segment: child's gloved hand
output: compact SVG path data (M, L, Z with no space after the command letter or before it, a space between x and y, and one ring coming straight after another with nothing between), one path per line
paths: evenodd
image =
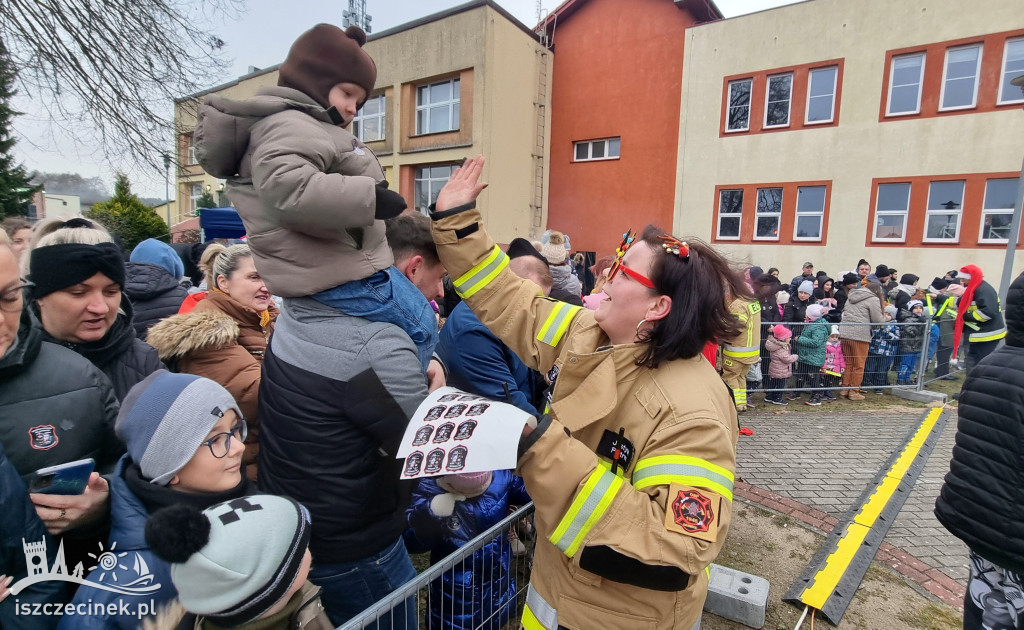
M399 194L389 190L387 180L377 183L375 189L376 199L375 218L382 220L393 218L399 215L407 208L407 204L404 198Z
M452 493L442 493L434 496L430 502L430 510L435 516L444 517L450 516L454 512L455 502L462 500L466 500L465 496Z

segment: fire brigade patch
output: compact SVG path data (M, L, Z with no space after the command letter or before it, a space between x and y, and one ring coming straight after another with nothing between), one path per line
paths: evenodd
M59 444L59 439L56 434L54 425L41 425L29 429L30 444L31 448L38 450L48 450Z
M671 484L665 519L666 529L679 532L698 539L714 542L717 538L721 499L720 495L707 490L676 484Z

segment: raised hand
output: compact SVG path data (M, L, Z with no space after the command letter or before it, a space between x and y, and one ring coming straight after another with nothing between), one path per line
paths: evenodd
M466 160L464 164L453 173L444 187L440 191L435 204L436 211L441 212L474 201L488 184L479 182L485 160L483 156L476 156Z

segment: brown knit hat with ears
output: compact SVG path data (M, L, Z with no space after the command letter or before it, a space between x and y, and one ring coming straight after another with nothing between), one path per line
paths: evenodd
M365 90L367 97L373 92L377 71L374 61L362 48L366 41L366 32L355 26L350 26L344 31L334 25L321 23L302 34L293 44L285 61L279 68L278 85L298 90L309 96L326 109L330 107L328 97L330 90L339 83L348 82L358 85Z

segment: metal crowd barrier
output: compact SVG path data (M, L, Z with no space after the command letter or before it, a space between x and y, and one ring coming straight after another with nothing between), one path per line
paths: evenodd
M759 355L762 378L758 381L751 379L749 371L747 378L747 393L762 392L767 394L784 393L794 397L798 394L829 391L836 397L841 389L858 389L863 393L901 388L923 389L926 383L945 378L954 378L962 369L963 361L959 362L960 367L948 366L948 374L925 380L926 373L935 368L938 356L951 354L951 348L943 346L941 336L935 356L929 357L931 322L890 322L899 330L901 338L904 332L913 328L922 329L922 348L915 352L903 352L902 342L896 342L896 348L891 356L867 355L865 359L864 374L860 387L842 386L843 378L822 373L820 367L812 366L803 367L800 361L792 364L793 375L781 383L769 377L770 354L765 347L765 341L772 335L771 330L775 323L762 323L762 338ZM780 322L795 335L790 339L790 353L801 354L795 339L807 326L826 326L831 330L833 324ZM884 325L865 323L838 323L840 330L850 327L862 327L875 331ZM900 366L905 361L910 368L905 370L904 378L899 378ZM850 371L851 361L845 355L846 371Z
M443 625L431 621L431 609L435 610L443 620L455 617L475 621L471 626L461 620L458 625L476 630L502 630L506 628L516 628L525 602L532 564L534 535L530 535L527 541L521 534L517 537L525 546L524 552L518 555L510 552L507 573L497 562L474 558L475 553L499 537L507 537L524 521L532 523L533 506L532 502L515 511L498 523L419 575L341 626L338 630L414 630L406 627L407 608L414 605L419 628L437 630ZM484 599L482 609L471 609L465 602L483 596L483 582L494 584ZM457 576L469 566L474 572L473 581L466 583L458 583ZM498 606L496 601L507 591L512 594ZM453 605L452 591L462 602Z

